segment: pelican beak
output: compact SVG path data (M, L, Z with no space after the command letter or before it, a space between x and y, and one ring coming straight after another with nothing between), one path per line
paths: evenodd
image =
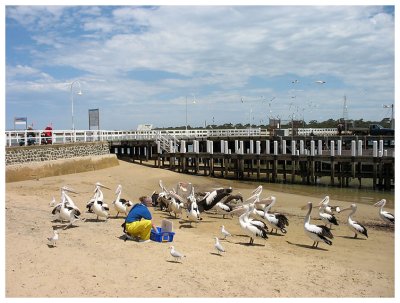
M106 189L110 190L112 189L108 187L101 184L98 184L98 186L99 186Z
M64 187L61 189L67 192L78 194L79 193L75 191L66 187Z
M382 205L383 199L379 201L374 204L373 206L378 207Z
M351 207L347 207L349 208L340 209L339 208L338 213L340 213L344 211L351 210Z

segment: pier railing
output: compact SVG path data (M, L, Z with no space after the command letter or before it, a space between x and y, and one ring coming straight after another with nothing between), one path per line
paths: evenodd
M248 136L268 136L269 132L260 128L253 128L249 129L199 129L177 130L149 130L145 131L131 130L52 130L52 137L46 137L43 130L14 130L5 132L5 144L6 146L51 144L75 142L112 141L125 140L150 140L161 141L166 138L175 142L178 140L200 138L237 136L235 137Z

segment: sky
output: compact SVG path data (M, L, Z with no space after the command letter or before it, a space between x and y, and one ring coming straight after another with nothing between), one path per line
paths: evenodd
M87 5L13 5L7 2L5 9L5 129L14 129L14 117L27 117L28 123L38 130L50 124L56 129L71 129L73 120L75 129L88 129L88 109L100 109L100 129L113 130L133 130L140 124L151 124L155 127L185 126L200 127L211 124L238 123L267 124L270 118L280 118L283 123L292 119L305 121L347 118L378 121L391 116L391 109L383 106L394 104L395 96L395 6L363 5L229 5L193 4L188 6L175 4L161 5L96 5L91 2Z

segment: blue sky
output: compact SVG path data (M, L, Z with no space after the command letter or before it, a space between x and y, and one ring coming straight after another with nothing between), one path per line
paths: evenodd
M225 5L97 6L25 5L13 6L9 3L5 8L5 73L5 127L12 130L14 117L25 117L39 130L52 122L54 129L71 129L71 94L74 102L74 121L76 129L88 129L88 109L100 109L100 129L136 129L138 124L152 124L156 127L183 126L186 120L186 99L188 124L194 127L207 124L242 123L266 124L269 118L315 120L338 119L343 116L344 95L347 100L347 110L349 119L379 120L390 116L390 110L382 106L394 103L394 58L395 34L394 7L371 5L359 6ZM83 94L78 96L79 85L78 80Z

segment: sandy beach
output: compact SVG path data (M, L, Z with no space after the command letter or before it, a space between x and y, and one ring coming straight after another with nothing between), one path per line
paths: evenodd
M378 216L378 208L360 203L354 218L368 228L368 239L361 237L355 239L346 224L348 212L336 215L340 224L333 229L334 238L332 247L320 242L318 249L311 248L312 240L305 235L303 228L306 210L300 209L308 202L319 203L320 198L270 191L266 182L261 197L275 195L278 200L272 211L284 213L289 219L287 235L271 235L265 240L256 238L253 245L248 245L249 239L242 230L236 217L232 218L210 213L202 213L203 220L189 227L160 209L150 208L155 224L159 226L162 219L172 220L175 234L172 245L187 256L177 263L169 254L169 243L123 241L122 217L114 218L116 213L111 204L115 197L114 191L119 183L123 186L122 196L137 202L139 197L160 190L158 183L161 179L165 186L172 189L180 181L191 182L197 191L207 191L220 187L233 187L233 193L241 193L246 199L258 185L201 176L185 175L165 170L119 161L119 166L95 171L6 184L5 227L5 294L7 298L22 297L36 298L41 297L149 297L154 298L233 297L250 298L257 297L274 298L337 297L345 298L372 297L394 298L395 294L394 228L386 226ZM76 223L73 227L63 230L63 225L52 221L50 202L53 196L59 201L60 187L65 185L80 193L70 195L81 210L86 221ZM94 214L86 213L86 203L92 195L96 181L113 189L103 191L111 210L109 219L97 221ZM220 256L214 248L214 236L221 237L220 229L221 224L234 235L220 242L227 251ZM51 235L53 228L59 230L59 240L54 248L48 245L47 237ZM318 217L318 209L313 209L311 223L322 224ZM330 200L332 205L349 206L351 201Z

